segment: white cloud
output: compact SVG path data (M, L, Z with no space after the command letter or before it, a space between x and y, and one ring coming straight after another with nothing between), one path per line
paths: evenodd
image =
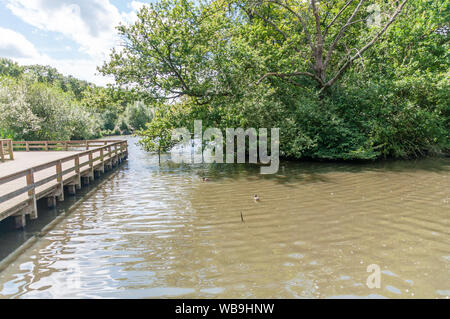
M115 43L116 32L115 28L123 19L118 9L107 0L80 0L75 4L73 0L9 0L7 6L11 10L13 14L20 18L25 22L41 30L57 32L61 33L79 44L81 51L95 57L105 57L111 48Z
M5 56L9 57L28 58L37 56L38 52L32 43L27 40L23 35L10 29L2 28L0 26L0 56Z
M146 5L147 4L139 1L132 1L132 2L128 4L128 7L132 10L128 13L123 13L122 15L125 23L132 23L137 20L137 13L142 7Z
M100 62L98 60L88 59L55 59L39 52L32 43L25 38L22 34L12 30L0 27L0 56L12 59L22 65L32 65L34 64L49 65L56 68L60 72L65 75L72 75L77 78L86 80L97 84L98 85L105 85L112 82L111 78L104 77L96 74L96 67Z
M111 48L118 45L119 41L115 27L121 23L130 23L136 20L136 13L145 3L138 1L133 1L129 4L130 12L121 12L108 0L80 0L76 1L70 0L7 0L7 6L13 14L32 26L40 30L57 32L77 43L80 51L89 55L91 59L54 59L44 54L40 54L36 48L22 35L12 30L2 31L0 42L0 55L10 57L22 64L39 64L50 65L57 68L63 74L70 74L78 78L94 82L100 86L111 82L111 78L105 78L97 74L96 67L101 65L108 57Z

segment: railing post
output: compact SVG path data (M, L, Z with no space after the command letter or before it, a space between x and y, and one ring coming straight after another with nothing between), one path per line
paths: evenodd
M86 150L89 150L89 141L86 141Z
M90 177L93 181L94 179L94 175L93 160L93 156L92 152L93 151L89 152L89 161L90 173Z
M107 149L108 151L108 157L107 170L112 169L113 165L111 164L113 164L112 153L111 149L111 145L108 145Z
M104 165L104 148L102 148L100 149L100 153L101 169L101 170L103 174L105 170Z
M26 146L26 152L29 152L29 145L28 141L25 142Z
M57 181L60 185L59 184L60 191L60 195L57 195L59 201L63 201L64 199L64 188L62 172L62 162L63 161L59 160L56 166L57 180Z
M75 171L77 176L76 179L77 179L76 186L79 190L81 187L81 179L80 168L79 155L77 155L74 160L75 167Z
M12 141L13 140L10 140L8 141L9 149L10 160L14 160L13 148Z
M114 144L114 162L116 166L118 163L118 153L117 144Z
M31 168L26 176L27 186L31 186L32 184L32 189L28 190L28 194L30 201L30 205L31 209L30 218L35 220L38 216L36 200L35 192L34 179L34 173L33 168Z
M48 151L48 141L45 141L45 151Z
M123 145L122 141L119 145L119 162L122 162L123 156Z
M4 155L3 144L3 140L0 140L0 157L2 162L4 162Z

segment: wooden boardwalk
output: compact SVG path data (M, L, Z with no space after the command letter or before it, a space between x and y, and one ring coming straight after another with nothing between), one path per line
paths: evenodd
M126 141L109 140L103 141L27 142L13 142L14 148L14 159L0 163L0 221L13 215L17 228L24 227L27 213L32 220L38 217L36 201L46 197L49 206L56 206L56 200L64 201L64 188L68 189L68 194L75 194L77 188L81 188L83 182L88 183L94 179L96 174L102 173L106 170L111 169L119 163L127 158L128 154Z

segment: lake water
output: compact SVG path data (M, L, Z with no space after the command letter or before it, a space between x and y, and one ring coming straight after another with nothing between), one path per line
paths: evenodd
M450 294L450 238L449 233L450 209L450 159L429 159L414 161L379 162L370 164L307 163L281 162L278 175L262 176L255 165L182 165L165 162L158 166L158 157L144 152L135 145L136 139L129 138L130 159L114 173L61 222L0 273L0 298L84 298L105 297L140 298L144 297L209 298L333 298L337 297L410 298L448 298ZM8 231L4 223L0 241L4 252L31 234L37 226L30 225L25 231ZM381 271L381 287L369 289L366 283L368 276L367 265L377 264ZM43 214L51 219L69 204ZM260 202L253 201L254 194L258 194ZM203 183L202 176L206 176L211 180Z

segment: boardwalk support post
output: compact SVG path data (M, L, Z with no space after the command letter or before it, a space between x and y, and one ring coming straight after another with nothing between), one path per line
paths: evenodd
M89 176L82 176L83 183L84 185L88 185L90 184L90 180Z
M26 220L25 213L22 214L14 216L15 227L16 229L20 229L24 228L26 224Z
M68 187L67 188L69 195L76 195L76 188L75 184L70 184L66 186Z
M56 207L56 196L49 196L51 197L47 197L47 204L48 208L52 208Z

